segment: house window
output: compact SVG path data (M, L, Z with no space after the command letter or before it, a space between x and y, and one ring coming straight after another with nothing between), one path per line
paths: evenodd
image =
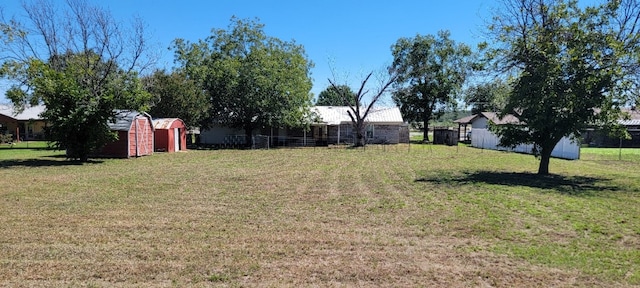
M366 138L374 138L374 125L368 125L366 128Z

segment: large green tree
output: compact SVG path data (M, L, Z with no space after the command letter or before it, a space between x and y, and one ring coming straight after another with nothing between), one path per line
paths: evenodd
M352 90L348 85L338 85L335 87L330 85L318 95L318 98L315 105L322 106L341 106L354 105L355 94ZM345 102L345 98L349 102ZM346 97L342 96L345 95Z
M449 31L440 31L437 36L429 35L424 36L418 35L413 38L400 38L392 47L392 52L394 59L390 69L396 72L398 77L394 84L393 101L398 105L405 120L411 122L424 122L424 139L428 142L428 124L431 119L436 119L442 115L447 107L455 107L456 95L464 83L471 68L471 62L472 50L467 45L451 40Z
M151 105L149 113L155 118L181 118L189 129L199 127L201 123L206 117L210 104L206 94L195 81L187 77L186 74L180 71L175 71L168 73L163 70L157 70L152 74L142 79L146 90L151 94Z
M142 22L135 22L131 31L120 25L109 12L80 0L68 0L61 10L51 1L42 0L22 4L26 14L25 19L0 19L1 56L2 65L0 71L2 77L11 80L14 85L7 91L7 96L19 110L29 105L45 104L46 108L43 117L48 123L48 136L58 149L66 149L69 158L87 161L90 154L117 137L108 128L108 121L114 121L116 116L114 109L144 109L144 104L148 102L148 93L144 92L138 78L139 69L149 63L145 57L146 43Z
M575 0L505 0L503 9L495 17L489 31L498 45L491 51L500 71L509 73L515 79L502 115L513 114L521 121L516 124L493 126L493 130L501 136L499 145L507 147L513 147L520 144L534 144L533 153L540 157L539 174L548 174L550 154L562 137L578 136L587 125L611 125L618 118L621 106L627 102L628 89L634 81L629 75L636 76L639 51L637 27L640 10L634 0L613 0L594 7L581 8Z
M302 126L309 113L311 102L311 88L310 69L313 65L306 55L303 46L266 35L261 24L256 20L244 20L233 18L227 30L214 29L211 36L196 43L190 43L181 39L174 40L176 59L189 77L195 80L208 95L210 100L210 123L214 123L245 130L248 145L252 145L253 130L264 127L289 127Z
M464 101L466 105L471 106L471 113L474 114L489 111L493 112L502 111L506 104L506 100L510 91L510 87L507 81L498 78L492 81L477 83L466 88L464 92Z

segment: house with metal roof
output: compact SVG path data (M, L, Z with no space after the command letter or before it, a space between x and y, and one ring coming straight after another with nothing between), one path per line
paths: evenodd
M7 105L0 105L0 134L10 134L14 140L44 140L46 123L41 115L45 111L46 107L43 105L34 106L25 108L22 112L18 112L13 106Z
M309 131L301 128L281 127L265 127L255 130L255 142L263 143L262 139L269 139L266 147L285 146L303 146L324 145L342 143L353 143L355 138L352 121L348 114L349 106L316 106L310 108L314 120ZM409 143L409 126L404 122L398 107L384 108L372 108L365 120L367 124L366 136L368 143L392 144L403 143ZM245 130L213 125L200 132L200 144L218 147L243 147L245 142Z
M592 127L583 131L582 136L583 143L593 147L606 147L615 148L619 147L626 148L640 148L640 112L635 108L621 110L627 117L617 120L617 123L625 127L632 139L621 139L616 137L612 137L608 132Z
M351 109L347 106L316 106L311 109L316 114L318 121L312 124L312 135L314 140L318 143L334 144L341 143L353 143L355 136L355 132L353 128L353 121L349 115ZM367 143L391 144L404 143L409 143L409 131L408 126L403 120L399 107L373 107L365 119L366 124L366 133Z

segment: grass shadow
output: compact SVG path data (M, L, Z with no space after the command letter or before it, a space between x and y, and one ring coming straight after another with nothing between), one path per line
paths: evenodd
M86 164L98 164L104 162L99 160L90 160L86 162L67 160L66 157L58 155L52 155L47 158L65 158L65 160L59 160L38 158L26 159L22 159L0 160L0 169L4 169L18 167L48 167L71 166L78 166Z
M476 172L464 172L458 175L446 175L440 174L433 177L425 177L416 179L415 182L427 182L439 184L453 184L457 185L472 184L486 184L516 187L520 186L541 189L569 195L584 196L593 196L597 193L602 192L613 192L621 190L620 187L611 184L611 179L596 177L579 176L547 175L541 175L529 173L504 172L488 171L478 171Z

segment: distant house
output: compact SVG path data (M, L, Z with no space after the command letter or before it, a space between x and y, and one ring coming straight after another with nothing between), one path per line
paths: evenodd
M26 108L23 112L17 114L14 108L8 105L0 105L0 134L11 134L14 140L45 140L45 129L47 125L44 119L40 116L42 112L44 112L46 108L44 105L40 105Z
M154 135L154 139L155 151L172 152L182 151L187 149L187 130L183 121L178 118L161 118L153 120L153 126L155 130Z
M629 117L629 119L620 119L616 122L626 128L627 132L631 135L631 139L622 139L610 136L607 131L603 131L593 128L589 128L583 131L582 139L584 144L595 147L612 147L635 148L640 148L640 111L634 108L632 109L624 109L622 112L626 113Z
M522 144L512 149L504 147L498 146L499 140L499 136L488 130L489 123L493 123L497 125L510 124L514 124L519 122L516 116L510 115L500 118L496 112L483 112L453 121L461 125L471 125L471 147L494 150L504 150L530 154L534 145L528 144L529 145ZM579 144L567 137L561 139L552 152L551 157L570 159L579 159L580 155L580 148Z
M152 119L149 114L135 111L123 110L117 111L116 122L109 122L108 124L111 130L117 132L118 136L118 140L107 144L96 156L126 158L143 156L152 154L154 150L154 129Z
M319 121L311 125L312 138L317 142L323 142L328 144L347 143L354 143L355 134L352 121L348 113L351 109L347 106L316 106L311 109L317 114ZM368 143L392 144L405 143L409 143L409 131L408 126L403 120L399 107L386 107L384 108L373 108L369 113L365 119L366 124L366 139Z
M254 131L254 142L268 137L270 146L299 146L322 145L342 143L353 143L355 136L352 121L347 112L349 108L345 106L313 106L311 110L316 121L310 125L310 130L306 131L301 128L279 127L265 127ZM365 120L367 124L366 136L368 143L393 144L409 142L409 132L408 125L404 123L399 108L393 107L391 108L376 108L372 109ZM237 129L221 126L214 126L207 129L201 129L200 136L200 143L204 145L235 146L244 146L246 136L243 129Z

